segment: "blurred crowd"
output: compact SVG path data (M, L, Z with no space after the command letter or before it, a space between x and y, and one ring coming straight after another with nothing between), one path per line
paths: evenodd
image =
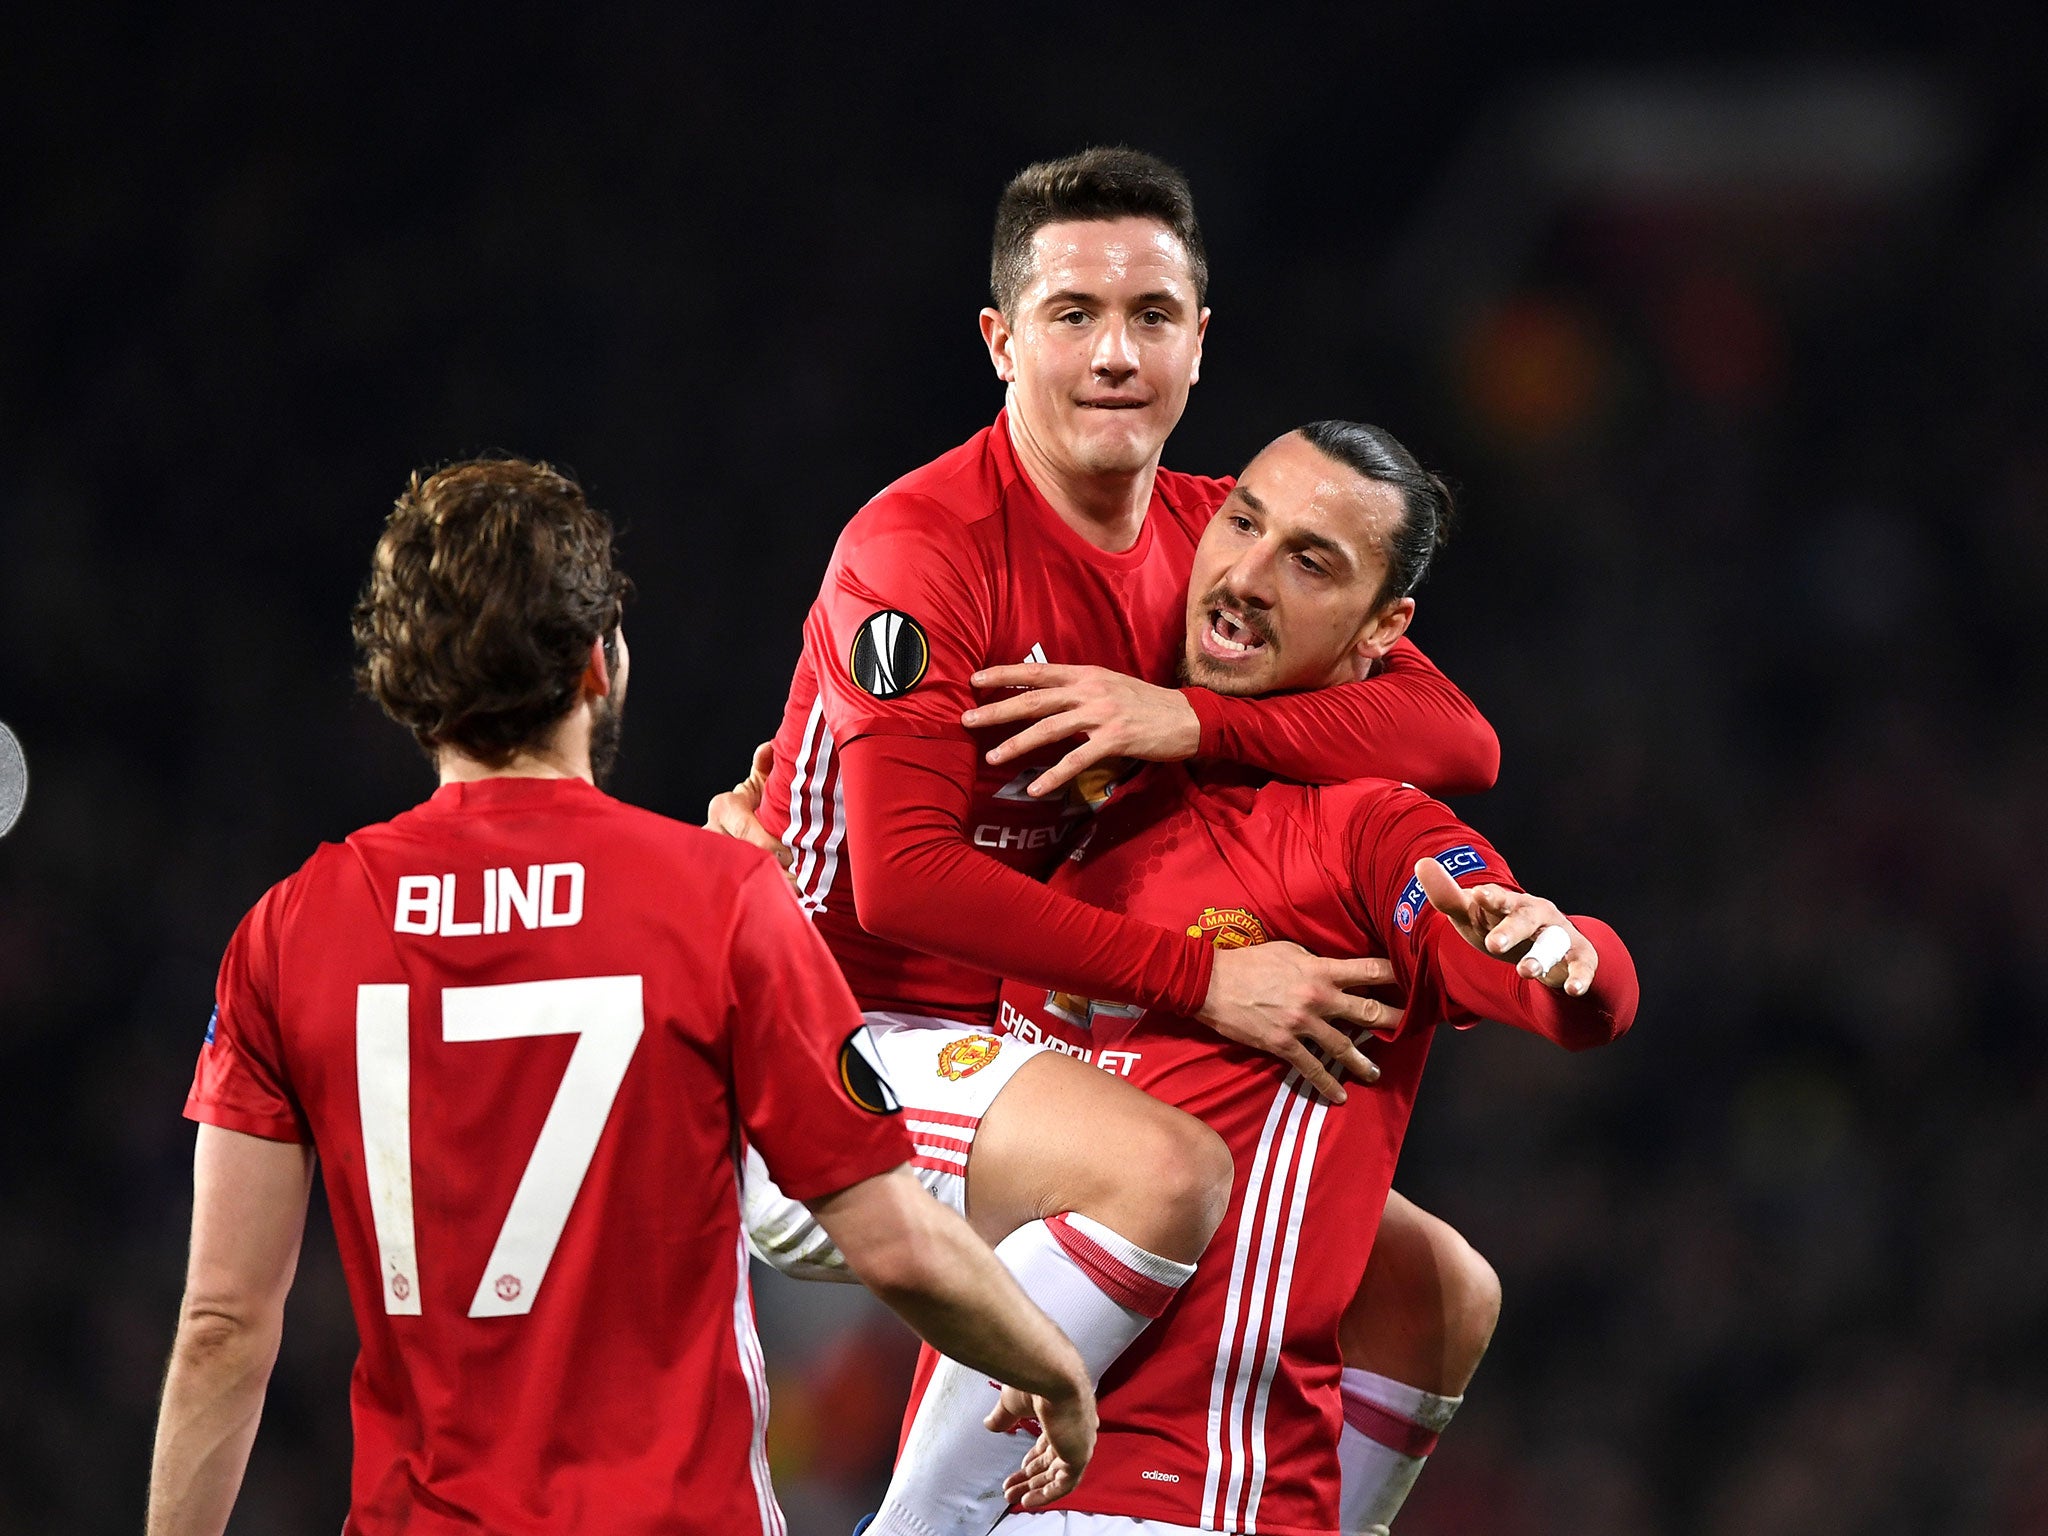
M424 797L431 779L408 741L349 692L346 612L383 512L411 466L496 446L567 463L624 525L636 665L620 793L690 819L774 725L806 606L837 526L876 488L981 426L999 402L974 335L994 193L1031 156L1126 137L1183 163L1202 206L1217 281L1206 373L1168 462L1223 473L1296 421L1344 414L1388 425L1460 486L1464 524L1423 592L1415 635L1498 726L1502 783L1462 806L1536 890L1616 923L1640 962L1645 1003L1629 1039L1584 1058L1487 1028L1439 1040L1397 1183L1492 1259L1507 1297L1498 1341L1401 1521L1402 1536L1831 1536L1901 1529L2022 1536L2048 1528L2048 939L2029 878L2048 853L2048 652L2048 119L1996 16L1950 54L1864 72L1735 69L1668 51L1592 61L1580 34L1473 30L1402 13L1293 53L1235 38L1227 93L1214 37L1165 49L1165 80L1084 66L1086 108L943 69L886 36L799 29L775 42L538 23L323 36L264 12L202 23L109 12L0 60L10 216L0 236L0 714L26 745L31 799L0 851L0 1531L135 1529L181 1275L192 1129L178 1115L233 922L313 846ZM761 1277L776 1471L797 1536L848 1529L884 1476L914 1350L861 1293ZM330 1237L314 1222L238 1531L332 1530L345 1507L351 1326ZM1640 174L1657 145L1692 149L1688 174Z

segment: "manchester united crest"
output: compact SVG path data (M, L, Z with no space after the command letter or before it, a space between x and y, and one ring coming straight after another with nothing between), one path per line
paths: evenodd
M1268 936L1259 919L1244 908L1205 908L1196 923L1189 925L1186 931L1190 937L1209 937L1218 949L1231 949L1266 943Z
M937 1076L950 1081L959 1081L978 1071L996 1058L1001 1048L1001 1040L994 1035L974 1034L952 1040L942 1047L937 1058Z
M1070 804L1082 809L1099 812L1141 764L1125 758L1112 758L1085 769L1067 786Z

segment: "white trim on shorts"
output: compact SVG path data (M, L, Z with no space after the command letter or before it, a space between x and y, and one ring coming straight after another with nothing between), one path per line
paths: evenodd
M1194 1527L1131 1516L1067 1510L1013 1511L998 1521L990 1536L1214 1536L1213 1532Z
M885 1077L902 1106L903 1122L912 1139L914 1175L934 1197L964 1218L966 1210L966 1166L982 1117L1023 1064L1049 1047L936 1017L878 1011L864 1014ZM743 1165L743 1206L749 1245L757 1258L800 1280L855 1280L842 1257L805 1206L781 1192L758 1153L749 1147ZM976 1042L966 1051L947 1052L963 1040ZM963 1064L963 1058L982 1057L978 1064Z
M912 1166L921 1183L957 1214L966 1215L966 1166L981 1119L1024 1063L1047 1048L952 1020L905 1013L875 1011L866 1013L872 1044L902 1108L903 1122L913 1141ZM970 1059L985 1052L978 1064Z

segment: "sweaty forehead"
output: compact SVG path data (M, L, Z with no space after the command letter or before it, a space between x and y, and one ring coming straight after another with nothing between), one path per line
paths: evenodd
M1192 294L1193 280L1185 246L1166 226L1152 219L1131 217L1112 220L1064 221L1041 226L1032 236L1032 292L1091 291L1109 285Z
M1243 494L1258 506L1277 532L1334 542L1363 569L1383 566L1389 533L1404 515L1404 503L1397 487L1364 475L1332 459L1297 437L1288 437L1268 447L1244 471L1238 484Z

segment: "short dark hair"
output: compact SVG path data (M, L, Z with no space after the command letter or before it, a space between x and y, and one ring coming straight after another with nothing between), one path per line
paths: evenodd
M1187 254L1198 306L1206 301L1208 278L1206 255L1189 185L1181 171L1153 155L1123 146L1093 147L1064 158L1035 163L1020 171L1005 188L997 207L991 261L991 292L995 306L1006 315L1031 278L1033 235L1046 224L1070 221L1105 221L1134 216L1158 221L1179 240Z
M544 463L494 457L454 464L427 475L415 470L388 518L353 616L353 634L361 653L355 679L395 721L409 728L429 755L444 745L500 768L519 750L539 744L574 704L593 641L607 641L618 627L629 582L614 566L612 523L589 505L575 480Z
M1381 427L1342 420L1322 420L1295 429L1300 436L1325 455L1368 478L1394 487L1402 493L1404 513L1400 527L1389 537L1387 545L1388 573L1373 603L1376 609L1395 599L1411 595L1427 574L1433 556L1447 541L1454 512L1452 492L1442 479L1422 467L1405 445Z

